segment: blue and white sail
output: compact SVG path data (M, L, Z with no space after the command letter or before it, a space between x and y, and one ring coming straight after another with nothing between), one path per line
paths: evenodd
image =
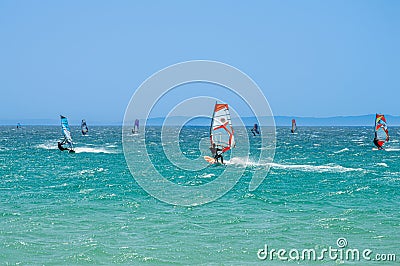
M61 121L62 133L64 137L64 139L62 142L62 144L67 144L70 150L73 150L73 144L71 135L70 130L70 129L67 118L61 115L60 114Z
M85 120L83 119L81 123L81 129L82 135L86 135L88 132L88 128Z

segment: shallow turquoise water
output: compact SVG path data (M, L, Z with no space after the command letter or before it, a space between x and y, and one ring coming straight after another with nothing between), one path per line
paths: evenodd
M389 128L392 137L386 151L372 151L372 128L328 128L299 128L298 133L293 135L288 128L278 128L276 155L268 176L257 190L249 193L248 186L252 172L267 166L251 162L240 182L223 197L213 202L198 207L183 207L170 205L155 199L138 186L128 169L123 155L120 127L91 127L88 137L79 136L79 128L72 128L77 154L58 152L56 144L60 131L59 127L24 127L21 131L10 127L0 127L0 262L7 264L37 265L108 264L118 263L134 265L182 264L244 265L249 264L282 265L337 264L328 260L313 262L268 260L260 262L256 252L266 244L272 248L297 249L335 247L338 237L346 237L349 247L363 249L368 248L377 253L395 253L399 258L400 226L400 142L399 128ZM167 168L168 162L161 150L150 148L151 158L161 166L158 171L165 171L178 183L197 186L209 181L209 172L220 173L224 168L208 168L194 177L185 176L172 166ZM207 135L208 128L194 127L181 132L188 158L199 156L197 140ZM250 136L254 154L260 149L257 139ZM239 167L245 167L238 158L226 158ZM361 265L379 262L350 262ZM150 128L156 135L159 128ZM185 138L185 134L190 134L192 138Z

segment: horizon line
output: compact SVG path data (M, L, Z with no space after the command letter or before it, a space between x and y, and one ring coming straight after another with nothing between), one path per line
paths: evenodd
M328 118L349 117L360 117L373 115L378 114L383 114L386 116L400 117L400 113L399 115L387 114L380 112L376 113L374 113L355 115L342 115L320 116L308 116L286 115L272 115L272 117L280 117L301 118L313 118L322 119ZM14 119L16 118L8 119L4 119L0 118L0 124L1 122L10 121L24 121L22 120L29 121L36 121L40 120L44 121L46 120L51 121L58 120L58 118L25 118L20 120ZM154 117L150 117L146 119L153 119L165 118L167 117L160 116L156 116ZM175 116L170 116L173 117L185 117L190 118L190 116L181 115L177 115ZM241 118L256 118L256 116L241 116ZM111 121L108 121L104 123L119 123L121 122ZM238 118L238 116L231 116L234 118ZM271 117L269 116L262 116L265 117ZM137 118L140 119L144 119L146 118ZM67 116L67 118L71 119L71 118ZM83 120L80 117L79 120Z

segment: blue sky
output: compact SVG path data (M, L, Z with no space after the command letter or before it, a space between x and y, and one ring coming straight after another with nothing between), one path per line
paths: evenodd
M197 59L221 61L238 68L250 76L260 87L266 96L275 115L327 117L338 115L358 115L379 112L396 115L400 115L400 48L400 1L393 0L313 1L183 1L21 1L1 0L0 5L0 89L0 120L11 119L53 119L64 113L74 122L82 119L102 121L122 121L125 109L135 89L147 78L158 70L179 62ZM183 91L180 98L186 97Z

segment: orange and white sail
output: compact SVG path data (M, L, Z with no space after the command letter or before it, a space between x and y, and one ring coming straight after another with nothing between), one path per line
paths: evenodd
M220 104L216 103L214 109L210 130L210 138L211 146L214 144L224 152L228 152L231 148L235 147L234 132L232 125L228 104Z

